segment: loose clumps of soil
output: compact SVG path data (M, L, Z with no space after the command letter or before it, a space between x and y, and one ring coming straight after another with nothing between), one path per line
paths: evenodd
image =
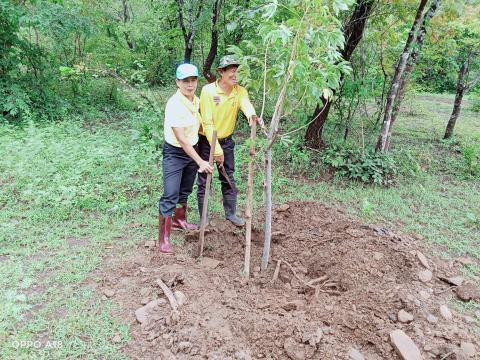
M407 235L394 233L386 229L363 224L346 216L342 211L314 203L295 202L278 208L274 213L271 261L267 271L261 272L259 267L264 234L258 229L253 232L251 277L248 281L242 275L244 252L244 230L236 228L225 221L214 219L206 236L204 258L199 261L191 257L197 245L197 238L190 236L182 247L176 246L177 253L173 256L157 255L151 242L142 245L130 260L109 259L108 271L98 272L103 281L96 285L100 293L113 300L121 309L114 315L132 324L130 341L121 349L131 359L415 359L415 350L426 359L474 359L480 352L480 338L474 315L466 316L454 311L449 301L457 292L468 301L479 300L478 290L472 282L460 276L460 263L442 261L429 256L427 250L420 248L418 241ZM173 292L167 298L159 283L165 284Z

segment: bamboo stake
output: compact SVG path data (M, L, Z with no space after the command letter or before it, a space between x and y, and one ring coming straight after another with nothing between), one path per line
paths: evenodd
M246 238L245 257L244 272L246 277L248 278L250 274L250 265L251 243L252 221L253 195L253 189L254 167L255 146L256 132L256 121L254 121L251 127L250 142L251 140L249 155L250 155L247 191L246 221Z
M203 253L205 234L206 222L207 218L208 206L208 202L209 196L212 177L212 173L208 173L207 176L205 192L203 205L202 212L200 227L200 237L198 247L198 257L202 257ZM217 138L217 131L215 130L213 131L212 140L210 145L211 147L209 157L209 163L213 168L214 155Z

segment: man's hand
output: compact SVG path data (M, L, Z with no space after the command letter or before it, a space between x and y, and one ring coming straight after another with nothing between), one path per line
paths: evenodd
M257 115L253 115L249 120L249 126L252 126L255 121L258 124L263 128L263 119L258 117Z
M214 167L210 166L209 162L203 160L198 163L199 168L198 171L200 173L211 173L213 172L213 168Z
M214 156L214 159L216 163L220 166L221 165L223 165L224 161L224 155L219 155L221 156Z

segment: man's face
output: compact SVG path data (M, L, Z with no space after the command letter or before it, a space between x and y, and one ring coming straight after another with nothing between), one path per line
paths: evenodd
M235 86L237 83L237 74L238 66L236 65L231 65L220 71L222 72L221 73L221 79L224 84L231 86Z
M197 77L189 77L184 79L178 80L177 78L176 83L177 85L183 95L190 97L194 95L198 84L198 80Z

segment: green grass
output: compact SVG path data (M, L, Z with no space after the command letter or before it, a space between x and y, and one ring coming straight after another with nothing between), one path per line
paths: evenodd
M102 267L102 257L113 250L120 256L127 256L137 243L154 238L156 230L157 202L161 192L162 175L159 166L160 152L154 148L161 143L161 118L146 110L86 121L75 119L61 123L38 126L31 125L21 129L5 125L0 127L0 300L0 359L125 358L118 350L129 338L128 326L112 316L116 304L101 298L85 280L92 271ZM480 149L480 127L477 114L464 109L458 123L456 139L447 143L440 140L451 107L443 97L409 99L406 113L396 124L392 151L400 166L400 175L395 186L384 188L341 180L319 181L312 172L318 168L318 153L296 151L288 144L278 144L274 186L276 203L291 200L313 200L344 206L352 213L368 222L382 224L405 231L423 235L430 243L444 245L447 250L440 255L467 254L480 259L480 180L468 173L462 150L467 143ZM247 147L240 140L237 151L239 188L244 195L246 182ZM259 158L256 182L255 203L258 208L262 203L262 163ZM219 183L214 181L212 211L221 212ZM472 266L465 269L467 275L480 275L480 268ZM116 333L122 337L121 344L113 344L111 340ZM192 211L192 219L198 220L197 211ZM142 223L141 227L128 227L132 223ZM311 178L303 175L309 167ZM192 208L196 207L193 195ZM174 240L181 243L180 236Z
M22 131L4 127L0 149L0 182L2 186L0 194L0 239L2 260L0 264L0 286L7 290L0 293L2 305L0 328L0 359L64 358L68 356L121 358L110 340L116 333L124 334L124 341L129 340L126 327L112 319L109 314L112 305L99 303L98 295L80 284L90 272L100 266L106 247L121 238L124 247L131 247L135 236L145 239L150 236L149 227L130 230L124 228L133 220L154 226L155 198L161 179L157 166L157 153L132 145L132 136L128 128L121 126L97 126L93 132L79 122L72 121L39 128L31 126ZM16 341L37 341L61 341L62 347L48 349L25 346L15 350ZM36 283L42 288L37 294L33 287ZM43 305L32 309L32 303ZM81 239L78 246L75 239Z

